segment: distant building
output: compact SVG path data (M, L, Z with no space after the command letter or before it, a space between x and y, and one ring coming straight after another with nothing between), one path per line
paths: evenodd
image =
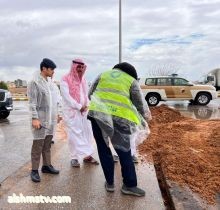
M27 81L19 79L18 79L14 81L16 88L23 87L27 87Z
M26 80L22 80L22 83L23 87L27 87L27 81Z

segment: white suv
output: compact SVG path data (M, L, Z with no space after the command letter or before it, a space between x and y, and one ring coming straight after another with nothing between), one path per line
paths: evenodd
M218 98L217 97L217 93L216 88L210 85L197 85L190 82L183 78L178 77L174 76L158 76L156 77L141 78L139 81L142 90L145 98L149 106L155 106L161 101L176 100L188 100L194 104L203 105L207 105L210 101L210 100Z

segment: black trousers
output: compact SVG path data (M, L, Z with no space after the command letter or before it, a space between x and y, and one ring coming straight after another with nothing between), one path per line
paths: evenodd
M91 118L88 119L91 121L94 136L96 141L99 157L104 174L106 180L108 184L113 184L114 182L114 163L112 154L110 149L105 142L103 138L101 130L97 123L95 119ZM133 163L130 149L127 153L118 149L115 149L116 153L118 154L121 166L121 171L123 179L123 183L128 187L133 187L137 186L137 180L134 163Z

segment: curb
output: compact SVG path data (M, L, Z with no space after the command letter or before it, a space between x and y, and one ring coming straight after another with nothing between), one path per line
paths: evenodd
M159 157L155 155L153 155L153 162L157 178L160 189L164 202L164 204L167 210L176 210L175 204L173 200L173 198L170 192L169 187L169 186L165 177L162 167L160 163Z
M216 196L216 204L210 206L207 202L200 198L198 194L194 193L187 187L185 187L178 185L178 183L173 182L167 179L165 175L164 171L160 163L160 158L162 157L153 156L154 164L155 169L158 180L159 185L164 201L165 199L165 204L168 210L176 210L195 209L199 209L197 210L203 209L218 210L220 206L220 195Z
M15 101L28 101L28 99L26 98L12 98L14 102Z

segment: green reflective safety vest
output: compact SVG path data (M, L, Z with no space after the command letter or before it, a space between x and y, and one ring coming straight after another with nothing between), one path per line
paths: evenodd
M99 112L105 113L106 114L115 116L126 119L138 125L140 124L140 116L130 99L130 88L134 80L134 78L127 74L119 70L110 70L105 72L101 74L100 80L95 91L91 97L91 101L89 106L89 110Z

